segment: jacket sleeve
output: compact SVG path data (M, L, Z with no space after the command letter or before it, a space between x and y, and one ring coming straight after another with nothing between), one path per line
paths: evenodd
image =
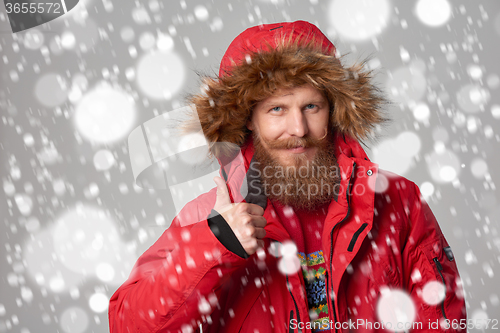
M452 251L443 234L436 219L428 205L422 197L417 185L413 184L408 202L410 227L406 245L403 251L403 273L405 286L414 302L417 316L415 322L422 323L422 330L413 330L413 332L419 331L426 332L431 331L466 332L459 327L465 328L466 322L466 315L464 294L460 277ZM431 323L435 325L428 327Z
M200 210L197 206L188 204L173 221L171 226L162 235L138 260L133 269L129 278L111 297L109 308L109 323L111 332L158 332L177 331L190 326L196 328L202 321L202 315L209 315L217 304L219 288L231 275L234 271L245 264L246 260L227 249L215 236L208 225L205 209ZM204 215L206 219L197 219Z

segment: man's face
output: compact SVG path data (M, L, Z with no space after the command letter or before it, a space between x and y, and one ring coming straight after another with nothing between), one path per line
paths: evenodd
M286 90L280 90L273 96L259 102L253 111L252 117L247 126L253 132L255 155L260 170L261 179L266 195L272 200L276 200L286 205L301 209L312 210L330 202L337 190L338 180L337 166L334 150L332 134L328 129L329 109L328 101L321 92L308 85Z
M329 104L323 93L309 85L306 85L285 90L278 90L276 94L261 101L254 108L251 119L247 126L254 134L259 136L263 146L269 154L276 158L283 165L293 165L298 159L311 161L317 153L318 146L307 147L306 139L318 140L325 137L327 133L329 114Z

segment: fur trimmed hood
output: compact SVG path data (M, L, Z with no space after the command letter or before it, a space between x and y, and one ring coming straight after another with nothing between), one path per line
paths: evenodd
M246 126L255 105L267 97L272 96L277 89L294 87L309 84L323 92L330 103L330 126L335 131L362 140L370 138L372 129L386 120L382 113L381 108L386 102L377 89L371 82L371 73L364 70L364 62L348 68L343 66L337 56L335 47L316 26L304 21L288 23L266 24L247 29L232 42L221 61L219 77L203 77L203 94L188 96L188 102L194 106L197 113L192 115L201 126L204 134L211 146L211 152L217 157L228 152L231 146L243 146L250 133Z

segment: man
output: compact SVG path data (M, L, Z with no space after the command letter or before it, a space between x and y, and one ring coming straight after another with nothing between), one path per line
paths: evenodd
M290 23L267 24L247 29L232 42L223 58L218 79L206 79L205 93L194 96L188 101L194 105L205 137L213 144L211 151L221 163L221 177L214 178L217 187L188 203L157 242L140 257L130 277L111 297L109 312L111 332L169 332L201 330L205 332L325 332L417 331L456 330L451 324L465 318L465 307L458 271L451 251L430 209L422 199L418 187L407 179L382 170L369 160L358 141L368 137L373 127L385 120L379 109L384 102L360 65L345 69L335 55L335 48L316 26L303 21Z

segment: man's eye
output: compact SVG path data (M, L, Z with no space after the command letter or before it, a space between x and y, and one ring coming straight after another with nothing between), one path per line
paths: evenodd
M269 110L272 112L280 112L281 111L281 107L275 107Z
M309 104L305 107L308 109L313 109L317 107L315 104Z

